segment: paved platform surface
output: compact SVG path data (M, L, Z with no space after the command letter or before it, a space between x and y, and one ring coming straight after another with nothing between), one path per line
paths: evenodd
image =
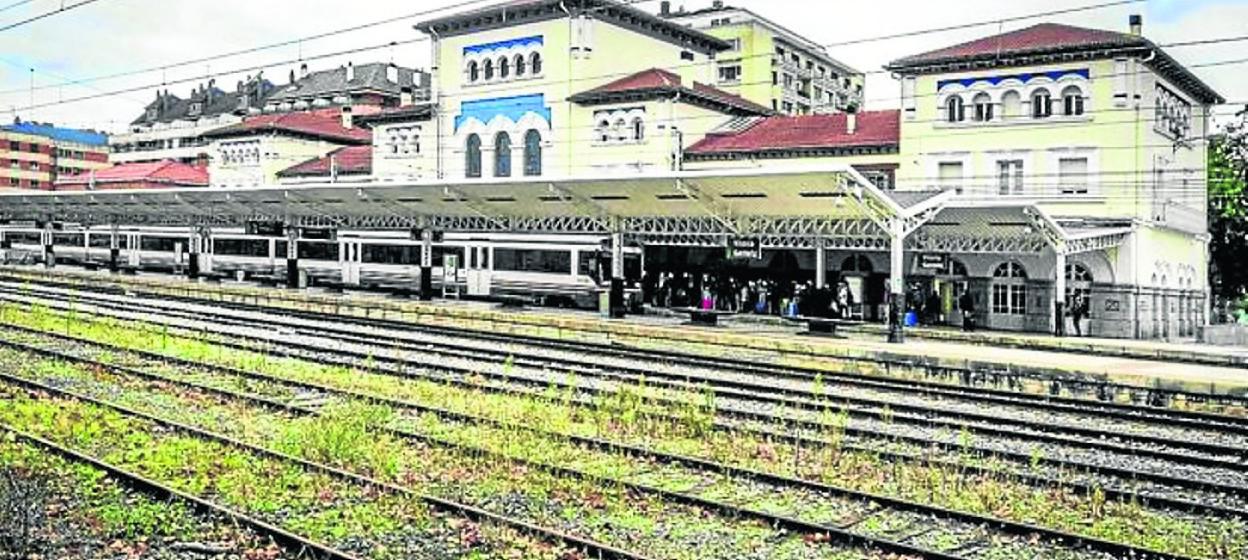
M230 282L196 285L183 278L164 275L117 276L62 267L53 273L87 280L156 282L162 285L208 290L220 289L375 306L387 306L446 324L463 324L505 332L563 336L574 333L597 335L599 340L647 340L697 347L701 351L777 353L817 358L862 357L917 361L945 366L1077 373L1139 386L1161 386L1200 392L1248 394L1248 349L1173 342L1059 338L1040 335L991 332L965 333L935 329L911 329L906 344L887 344L882 325L858 328L846 338L823 338L804 334L800 325L770 317L741 316L727 319L718 327L690 326L687 316L678 316L666 311L611 321L594 312L543 308L501 309L498 304L478 301L437 300L425 303L368 292L338 293L315 289L298 292ZM45 273L44 269L31 267L5 268L28 273Z

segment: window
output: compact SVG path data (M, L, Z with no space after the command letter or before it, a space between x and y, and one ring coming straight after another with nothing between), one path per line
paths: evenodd
M960 195L963 191L964 166L962 162L940 162L938 166L938 175L941 187L946 189L952 188Z
M495 73L494 60L486 60L483 65L484 79L488 81L494 79Z
M30 162L29 166L29 170L34 171L39 171L40 167L38 162Z
M536 130L531 129L526 132L524 140L524 174L527 176L540 176L542 173L542 154L541 137L540 133Z
M1080 116L1084 114L1084 98L1080 89L1074 86L1069 86L1062 92L1063 106L1063 114L1066 116Z
M721 82L737 82L740 78L742 69L740 65L729 65L727 66L721 66L718 68L719 80Z
M1023 194L1024 165L1022 160L1000 160L998 164L999 194L1005 195L1018 194Z
M495 152L495 177L511 177L511 154L512 144L509 134L505 132L501 132L496 135L494 144Z
M961 97L955 95L949 98L946 103L947 120L951 123L963 122L965 118L965 110L964 103Z
M629 139L629 134L627 122L622 118L616 120L614 127L617 139L620 141L625 141Z
M480 67L477 61L471 61L468 66L468 74L469 82L475 82L479 81L480 77Z
M695 61L695 54L690 51L681 51L680 56L681 60L686 61Z
M1040 119L1047 118L1052 116L1052 100L1051 95L1047 89L1038 89L1032 96L1032 114L1033 118Z
M608 120L602 120L598 122L597 129L597 134L599 141L605 143L611 140L610 134L611 124Z
M1087 194L1089 172L1088 158L1060 158L1059 165L1060 186L1062 194Z
M20 148L20 143L15 141L11 141L9 145L10 147L10 151L14 151L15 152L20 151L21 147Z
M794 107L792 102L784 101L782 107L784 113L789 114L793 114Z
M999 266L994 272L993 287L992 310L994 314L1013 315L1026 315L1026 283L1027 275L1025 269L1017 263L1007 262Z
M741 39L739 38L729 39L728 42L730 46L729 52L739 52L741 49Z
M11 177L9 182L11 186L19 186L20 182L19 178L15 177Z
M1022 103L1021 96L1017 91L1011 90L1004 93L1001 100L1001 118L1006 119L1015 118L1021 115L1022 111Z
M498 70L500 79L507 79L510 75L510 62L508 58L505 57L498 60Z
M529 64L532 75L539 75L543 72L542 65L543 61L540 53L533 53L530 57L530 64Z
M784 74L784 87L787 89L792 89L794 85L794 76L790 74Z
M640 117L635 117L632 122L632 139L635 141L640 142L644 140L645 136L645 128L643 119Z
M523 77L526 72L526 63L525 59L523 55L516 55L514 59L515 73L516 77Z
M478 178L482 176L481 138L476 134L472 134L467 137L465 154L466 162L466 177L471 178Z
M777 72L773 71L772 74L772 84L773 86L778 85L779 81Z
M994 107L990 96L986 93L980 93L974 97L973 101L974 109L974 118L976 122L988 122L993 120L993 111Z

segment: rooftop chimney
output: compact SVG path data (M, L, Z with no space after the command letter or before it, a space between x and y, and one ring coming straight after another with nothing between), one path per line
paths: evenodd
M309 72L308 66L306 63L302 63L300 67L300 78L306 78Z
M355 68L352 62L348 62L346 69L346 80L349 82L354 81L356 76Z
M399 84L399 69L397 65L392 63L387 65L387 80L392 83Z
M348 105L341 108L341 119L342 127L347 129L354 128L353 117L353 111L352 106Z
M1143 30L1143 17L1139 14L1134 14L1129 17L1129 26L1131 35L1138 36L1142 36Z
M663 0L660 4L660 16L669 16L671 13L671 4L670 0Z
M715 9L721 9L725 6L722 0L714 0L712 3L712 7Z
M846 124L847 134L852 135L856 134L857 126L857 116L856 112L850 112L846 113Z
M414 88L411 86L402 86L400 90L401 91L400 98L400 106L405 107L414 105L415 101L414 94Z

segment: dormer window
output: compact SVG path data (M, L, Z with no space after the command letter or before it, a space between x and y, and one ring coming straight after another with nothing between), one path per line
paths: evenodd
M202 103L196 102L190 105L189 111L192 116L199 115L202 111Z
M149 108L147 111L147 120L155 120L158 115L158 110L155 108Z

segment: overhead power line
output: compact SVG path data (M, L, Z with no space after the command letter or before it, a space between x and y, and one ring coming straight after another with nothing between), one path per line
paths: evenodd
M61 7L55 10L48 12L17 22L0 27L0 32L8 31L63 13L94 3L101 1L99 0L83 0L79 2L71 5Z

